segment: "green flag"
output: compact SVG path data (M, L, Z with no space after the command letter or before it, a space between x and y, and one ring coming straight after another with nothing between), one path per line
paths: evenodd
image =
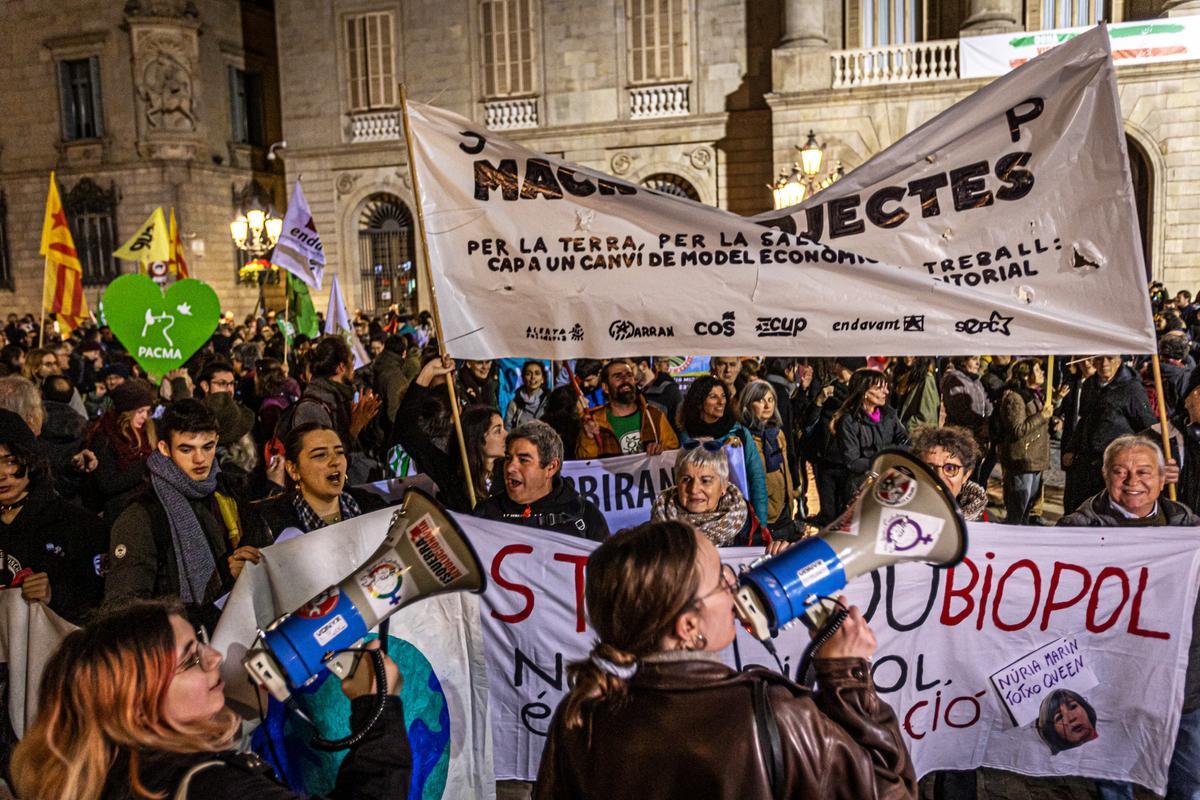
M309 292L309 287L301 280L287 272L289 302L292 310L294 321L294 332L316 339L320 334L316 313Z

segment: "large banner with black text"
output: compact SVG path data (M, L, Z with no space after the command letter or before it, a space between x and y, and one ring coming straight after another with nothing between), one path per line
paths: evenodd
M611 357L643 351L680 355L870 355L882 352L945 356L1012 351L1092 354L1153 352L1154 336L1108 35L1098 28L1038 57L937 116L801 206L747 219L528 150L461 116L423 104L409 104L415 169L448 352L465 359Z
M1134 781L1162 794L1179 719L1200 564L1193 530L1142 528L1113 537L1111 529L1042 529L976 524L971 526L969 556L960 566L946 572L910 563L853 581L845 594L866 613L879 644L871 669L878 692L896 711L918 773L989 766L1031 775L1071 775ZM492 580L481 602L497 779L533 780L554 710L567 691L566 664L586 656L594 641L582 606L586 561L594 544L578 538L460 517ZM722 655L731 664L775 664L756 641L741 632L736 644ZM786 669L794 671L808 636L801 625L783 632L777 644ZM727 563L744 564L762 552L746 548L721 551Z

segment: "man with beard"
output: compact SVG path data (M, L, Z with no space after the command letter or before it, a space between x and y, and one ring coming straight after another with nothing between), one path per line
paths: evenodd
M576 446L576 457L582 459L598 458L644 452L652 456L679 447L678 438L662 410L648 403L638 392L634 366L629 360L614 360L605 365L599 376L609 401L591 413L584 421Z

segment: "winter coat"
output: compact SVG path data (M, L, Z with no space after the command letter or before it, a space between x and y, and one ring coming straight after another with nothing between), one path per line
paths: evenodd
M303 531L304 527L292 501L296 489L276 494L266 499L251 503L250 507L263 522L271 539L276 539L287 528L296 528ZM345 490L351 495L364 514L384 508L386 504L380 496L368 490L350 487Z
M777 430L778 444L782 451L783 461L779 468L772 471L765 471L766 458L763 441L765 430L750 429L760 457L763 461L766 487L768 498L768 516L764 523L773 524L780 520L781 515L790 520L790 515L785 515L784 511L790 511L792 502L798 494L792 480L787 439L782 430Z
M1182 399L1194 367L1163 359L1160 363L1161 373L1168 417L1182 410Z
M402 399L412 380L405 368L408 361L397 353L384 349L373 363L374 390L383 403L380 413L387 428L390 429L400 405Z
M622 455L622 446L617 437L608 414L610 404L606 404L592 412L593 416L599 427L598 438L588 436L581 430L577 438L575 449L575 458L580 459L601 458ZM638 400L639 409L642 415L640 432L642 453L649 444L660 443L665 451L679 448L679 441L664 412L657 406L649 404L645 398L639 395Z
M845 468L848 473L853 488L857 488L868 473L873 460L880 450L889 447L908 447L911 441L907 431L896 412L888 406L881 406L880 411L880 421L875 422L859 409L842 416L827 449L827 458L830 462Z
M1050 449L1049 420L1042 415L1043 400L1024 386L1011 386L1002 393L996 411L996 430L999 435L996 444L998 460L1006 472L1042 472L1049 468Z
M473 511L474 516L523 526L550 530L595 541L603 541L610 533L607 523L599 508L595 504L579 495L573 487L559 476L555 476L550 492L544 497L529 504L517 504L503 491L481 501Z
M757 729L753 698L756 683L762 685L777 726L782 763L783 797L822 800L834 798L873 798L880 800L915 798L917 789L913 767L892 708L875 693L868 661L852 658L815 660L817 692L797 685L774 672L754 667L738 673L704 653L680 651L641 659L621 701L595 704L580 728L567 729L560 709L551 725L533 795L534 800L611 800L636 797L640 800L771 798L772 794ZM668 742L671 757L663 757Z
M766 484L765 468L759 450L753 443L753 436L745 426L735 422L721 439L725 443L736 437L740 441L743 450L749 500L756 516L761 520L768 519L768 498ZM694 437L684 430L679 437L682 443Z
M940 418L941 401L934 372L929 370L919 385L910 388L906 395L896 397L896 406L900 419L911 434L919 426L938 426Z
M303 424L313 422L319 423L335 430L348 450L357 449L357 443L351 435L350 427L353 387L347 384L337 383L325 377L311 380L304 390L291 416L287 430L277 431L276 435L283 439L290 430Z
M1066 527L1126 527L1134 525L1200 526L1200 516L1192 512L1189 507L1169 499L1164 493L1158 497L1158 514L1152 522L1127 520L1114 508L1106 490L1095 495L1080 505L1077 511L1061 518L1057 524ZM1193 609L1192 633L1185 676L1183 714L1200 709L1200 598ZM1136 536L1137 532L1133 530L1126 532L1130 536Z
M1170 420L1169 430L1171 441L1171 456L1180 467L1180 475L1177 485L1177 500L1191 509L1200 508L1200 425L1192 423L1186 411L1182 411ZM1161 446L1161 425L1157 423L1141 433Z
M90 443L90 447L97 459L97 466L84 480L84 491L89 507L101 513L106 524L110 526L135 494L139 492L148 475L145 455L131 464L123 464L118 454L118 449L105 428L99 428Z
M1153 425L1156 421L1138 376L1128 367L1123 364L1108 385L1100 385L1098 375L1094 375L1085 381L1080 407L1080 418L1072 433L1071 439L1063 446L1063 452L1075 454L1075 464L1093 466L1101 464L1104 448L1121 435L1139 432Z
M4 560L0 567L0 585L7 588L16 585L13 580L24 573L48 573L51 592L50 608L62 618L80 625L86 615L98 607L103 595L102 565L107 543L105 528L95 515L59 496L49 482L31 487L25 504L9 524L0 522L0 550Z
M110 535L103 604L113 606L134 598L178 597L180 593L180 576L168 516L151 483L147 480L138 493L113 523ZM240 490L222 473L217 476L217 490L210 496L188 501L205 534L216 564L216 577L210 584L204 601L187 608L188 616L194 623L214 626L220 612L213 602L232 589L233 581L226 558L239 546L266 547L272 541L262 521L242 499ZM237 527L236 535L226 520L227 516Z
M88 421L69 404L53 401L43 401L46 417L38 441L39 448L48 460L56 489L64 498L73 499L78 496L81 485L81 476L71 463L72 458L82 449Z
M462 513L470 512L471 507L461 460L453 434L447 443L449 451L438 445L422 427L419 421L421 408L432 399L433 390L414 381L410 385L403 398L393 426L390 442L394 444L398 443L416 464L417 469L428 476L438 486L438 500L450 510ZM483 487L475 486L476 498L482 498Z
M185 775L194 767L216 761L221 763L199 770L191 777L186 798L192 800L304 800L275 779L272 768L252 753L210 752L179 753L148 751L140 754L139 776L146 789L163 793L171 800ZM389 697L379 721L361 740L351 747L340 767L331 800L378 800L407 797L414 767L400 697ZM133 800L136 796L130 787L128 755L119 756L109 771L101 800ZM358 698L351 702L350 728L358 729L368 720L375 700L373 696Z
M676 418L677 410L682 400L682 394L677 382L667 373L660 372L656 374L655 379L641 390L643 395L648 402L662 409L668 421Z
M986 446L988 442L988 419L992 413L993 407L980 376L957 369L947 373L942 380L941 389L942 401L946 411L946 424L964 427L972 432L981 446Z
M545 389L540 389L533 395L529 395L523 387L516 392L509 404L504 417L506 428L510 431L523 423L540 419L548 393Z

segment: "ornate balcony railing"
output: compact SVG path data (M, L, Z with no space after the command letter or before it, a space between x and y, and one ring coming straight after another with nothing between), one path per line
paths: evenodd
M536 128L539 124L538 115L538 102L536 97L529 98L509 99L488 101L484 103L485 117L485 124L489 129L498 131L503 130Z
M630 118L637 119L683 116L690 113L689 94L690 84L685 83L630 88Z
M401 139L403 130L402 112L398 110L351 113L351 123L350 142L357 143L396 140Z
M959 77L959 41L954 39L843 50L832 52L832 87L836 88L955 79Z

